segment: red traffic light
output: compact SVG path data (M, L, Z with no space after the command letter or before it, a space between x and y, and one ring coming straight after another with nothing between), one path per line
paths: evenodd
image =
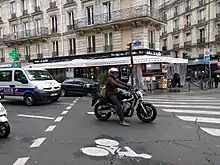
M129 68L132 68L132 64L129 64Z

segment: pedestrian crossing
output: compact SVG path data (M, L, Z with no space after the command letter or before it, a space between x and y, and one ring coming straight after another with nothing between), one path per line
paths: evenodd
M199 126L201 130L213 136L215 136L220 137L220 102L218 98L202 96L186 96L180 95L182 96L159 96L147 97L143 100L145 100L151 103L156 107L160 109L165 112L175 114L175 116L181 120L188 122L195 122L202 125L203 126Z

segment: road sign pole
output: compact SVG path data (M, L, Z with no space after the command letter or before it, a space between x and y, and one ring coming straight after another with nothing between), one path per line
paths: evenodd
M131 61L131 84L133 88L134 86L134 73L133 69L134 71L133 61L132 48L132 43L130 43L128 44L129 48L129 52Z

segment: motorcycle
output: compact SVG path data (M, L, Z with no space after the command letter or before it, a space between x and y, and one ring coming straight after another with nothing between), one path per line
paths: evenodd
M150 103L143 101L143 95L141 91L137 89L133 89L128 91L123 90L119 90L119 99L123 108L124 116L127 117L132 117L134 113L135 109L136 110L137 116L142 122L146 123L150 123L156 119L157 115L157 111L155 107ZM116 114L116 108L111 102L111 101L99 95L99 93L96 93L93 97L92 101L91 106L94 106L94 113L96 117L97 118L101 121L106 121L110 118L112 114Z
M8 122L7 116L7 112L3 105L0 103L0 138L7 138L9 136L10 132L10 126ZM0 96L0 100L4 98L4 97L1 93Z

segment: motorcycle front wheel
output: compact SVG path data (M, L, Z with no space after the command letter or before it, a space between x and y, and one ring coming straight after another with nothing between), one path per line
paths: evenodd
M103 108L101 107L105 104L102 102L100 102L96 104L94 108L94 113L97 119L99 119L101 121L107 121L111 116L111 112L102 112Z
M145 123L150 123L154 121L156 119L157 115L157 111L155 107L152 104L148 103L143 103L145 102L142 103L143 107L140 105L138 105L137 110L137 115L140 120ZM144 106L144 110L143 108Z
M8 122L3 122L5 123L0 123L0 138L7 138L9 136L10 132L10 126Z

